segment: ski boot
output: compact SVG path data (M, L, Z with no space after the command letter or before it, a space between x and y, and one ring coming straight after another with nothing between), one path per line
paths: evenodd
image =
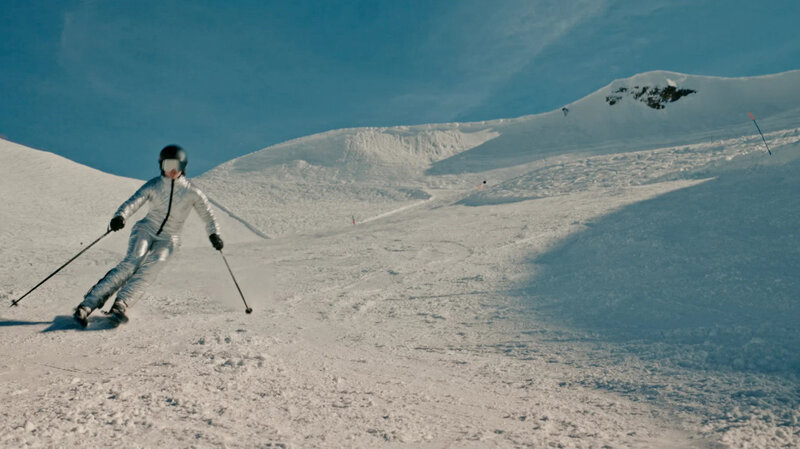
M88 317L92 310L88 307L79 305L76 309L73 316L76 321L82 328L86 328L88 325Z
M109 319L119 324L127 323L129 319L125 312L127 308L124 302L120 301L116 301L111 308L108 313Z

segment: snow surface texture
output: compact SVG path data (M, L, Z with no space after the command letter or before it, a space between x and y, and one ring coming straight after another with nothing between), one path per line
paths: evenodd
M800 446L799 321L800 189L800 72L745 79L708 78L655 71L616 82L566 107L570 110L494 122L333 131L288 142L233 160L195 180L220 208L226 254L254 312L247 316L229 275L196 219L184 231L185 243L144 300L131 310L131 323L115 329L99 314L83 332L72 323L70 313L89 287L122 257L129 228L111 235L15 307L0 314L0 447L237 447L292 448L343 447L483 448L488 447L778 448ZM49 154L0 140L0 187L4 201L0 232L0 299L14 300L104 231L111 213L143 182L104 174ZM629 96L611 106L604 98L626 85L696 90L657 110ZM746 112L755 114L775 154L769 157Z

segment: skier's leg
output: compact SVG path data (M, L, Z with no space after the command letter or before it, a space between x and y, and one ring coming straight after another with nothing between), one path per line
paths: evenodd
M138 268L125 285L119 290L113 307L124 313L126 309L136 303L141 297L149 285L153 283L168 259L174 251L177 243L171 239L157 239L152 242L152 247Z
M130 236L128 248L126 256L117 266L112 269L87 292L79 308L89 309L87 315L94 309L102 307L108 298L128 281L143 262L151 246L152 238L142 227L134 226Z

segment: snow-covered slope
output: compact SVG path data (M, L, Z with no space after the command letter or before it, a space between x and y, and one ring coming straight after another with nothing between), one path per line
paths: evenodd
M422 179L423 173L432 163L476 146L499 135L491 129L453 124L389 128L370 128L338 130L302 138L271 147L225 163L199 177L198 182L223 204L264 233L272 236L342 227L357 222L362 222L391 211L430 199L429 183Z
M0 139L0 189L3 199L3 228L0 232L0 246L9 247L13 242L26 241L33 248L51 248L72 240L76 252L80 249L80 245L92 241L104 232L114 211L145 182L144 181L114 176L82 165L48 152L33 149ZM232 242L252 240L257 238L239 222L221 211L216 211L223 229ZM209 246L202 224L194 214L190 214L184 234L184 246ZM100 247L120 247L124 253L130 223L142 217L146 211L146 206L131 219L125 231L109 236L110 245L104 242Z
M550 156L576 152L587 154L614 153L666 146L682 145L754 134L755 129L747 113L752 112L768 131L796 126L800 111L800 71L750 78L725 78L696 76L664 71L655 71L615 81L582 99L565 106L569 112L558 111L492 123L492 128L500 133L499 137L468 151L434 164L430 173L446 174L484 171L488 168L501 168L517 165ZM655 109L646 103L653 90L662 91L668 88L694 91L671 101L656 96L662 109ZM637 98L646 88L648 92Z
M696 76L660 71L616 81L561 110L516 119L404 127L338 130L289 141L230 161L201 176L199 181L222 203L266 234L275 236L296 232L310 232L349 225L354 217L359 222L430 198L441 187L469 190L488 178L493 185L534 171L536 162L548 157L587 154L618 153L756 135L747 112L755 114L767 132L792 127L800 118L800 70L762 77L732 79Z
M24 240L33 245L43 243L51 245L62 242L69 236L80 242L101 235L105 230L111 215L124 200L141 185L141 181L113 176L68 160L54 154L29 148L0 139L0 189L3 199L3 228L0 232L0 244L6 247L15 240Z
M227 209L276 238L228 242L225 252L254 313L248 316L222 260L202 241L187 247L132 310L130 324L113 330L95 314L87 331L78 331L69 316L72 307L124 249L124 235L113 250L90 251L20 305L0 316L0 447L138 447L430 448L526 447L745 448L800 447L799 303L800 235L793 230L800 221L800 121L792 99L798 89L797 72L743 80L703 78L657 72L613 84L560 112L482 123L333 131L292 141L234 160L200 177L198 183ZM15 299L77 249L73 240L29 205L58 212L67 221L104 228L109 213L129 192L112 199L88 187L98 185L110 193L140 184L5 143L0 185L14 215L3 213L0 300ZM676 98L667 88L697 90L656 109L638 100ZM746 112L754 112L774 151L769 157ZM739 105L725 94L736 84L748 93ZM30 247L39 225L49 237L44 246ZM674 132L694 123L692 133ZM38 196L40 184L51 194Z

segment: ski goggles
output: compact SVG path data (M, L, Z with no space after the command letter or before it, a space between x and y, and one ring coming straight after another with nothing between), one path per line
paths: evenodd
M166 159L161 162L161 168L165 173L169 172L173 170L182 171L181 161L177 159Z

